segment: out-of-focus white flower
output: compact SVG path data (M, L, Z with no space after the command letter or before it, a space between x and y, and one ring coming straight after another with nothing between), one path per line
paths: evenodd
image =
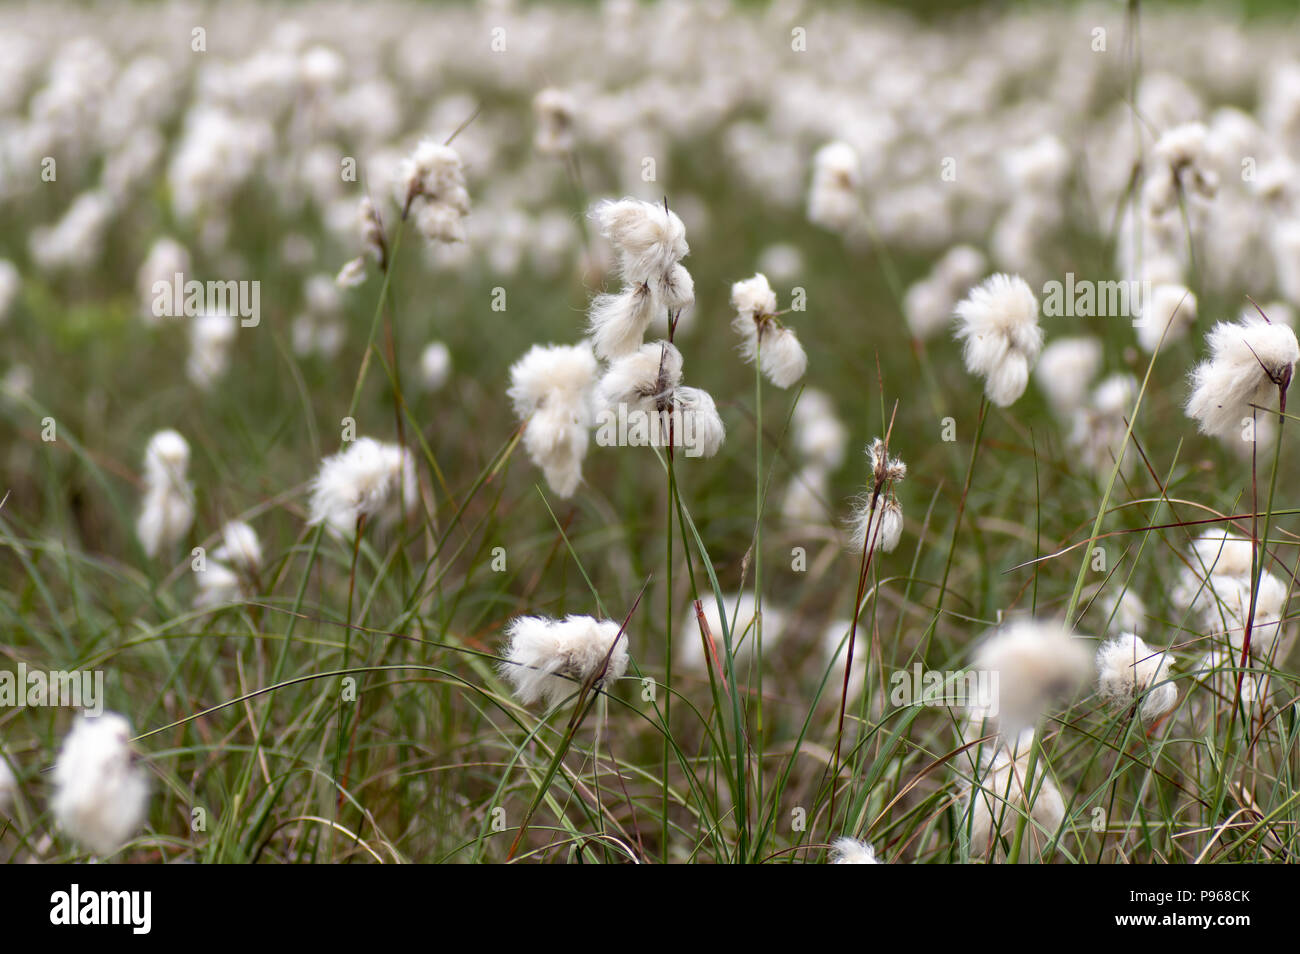
M1082 642L1057 623L1025 619L1005 625L985 638L976 651L972 669L996 676L979 682L994 695L979 700L979 706L995 719L1003 739L1014 739L1023 731L1032 729L1053 704L1071 699L1092 673L1092 657Z
M451 375L452 363L450 350L444 343L436 341L427 345L420 355L420 375L423 386L428 392L436 392L444 387Z
M162 282L167 284L166 294L169 300L172 296L172 287L178 280L183 284L191 266L191 260L188 250L177 240L165 236L156 240L151 246L137 273L136 286L144 317L151 323L157 323L162 317L154 306L158 296L155 285Z
M1071 337L1054 340L1045 347L1034 371L1035 381L1046 396L1054 412L1061 416L1066 416L1080 405L1086 396L1090 385L1102 364L1102 348L1099 340L1092 337Z
M970 851L973 856L998 859L1006 856L1005 843L1010 843L1024 813L1029 812L1024 837L1030 850L1022 853L1020 861L1028 862L1042 850L1060 827L1065 815L1064 800L1058 787L1044 771L1042 759L1037 762L1032 783L1028 774L1033 733L1027 731L1018 735L1014 753L1003 745L997 745L981 770L978 785L967 785L966 803L970 812Z
M466 237L464 221L470 211L470 198L466 186L461 158L455 148L428 140L422 140L411 155L403 160L399 177L400 197L403 218L414 212L417 229L429 240L447 243L464 242Z
M115 713L106 712L98 716L81 715L63 743L54 771L55 792L50 806L59 826L77 841L99 855L107 855L115 851L137 831L145 819L148 795L148 778L135 763L130 746L130 726L125 718Z
M194 603L199 608L216 606L235 601L252 592L250 586L262 562L261 546L255 531L246 522L230 521L222 527L221 536L222 542L199 567L195 567L195 577L199 590Z
M791 418L792 445L798 454L807 462L827 471L833 471L839 468L843 462L848 436L847 429L837 416L829 396L814 387L804 387Z
M17 267L9 260L0 260L0 325L4 324L21 290L21 277Z
M220 312L205 312L191 318L190 341L190 352L187 362L187 374L191 382L201 390L208 390L228 372L230 353L239 325L239 319L232 315Z
M1008 407L1023 394L1032 367L1042 347L1043 335L1038 323L1038 301L1024 279L1003 274L995 274L973 289L967 297L955 307L959 323L956 335L963 343L963 355L968 372L986 378L985 391L990 401L1001 407Z
M386 444L370 438L359 438L344 450L325 459L312 485L309 525L324 524L337 533L350 537L361 517L385 524L395 523L403 514L412 512L418 503L419 491L414 461L409 451L395 444Z
M583 684L594 678L596 688L606 688L623 675L629 662L627 633L620 632L620 623L610 620L598 620L590 616L571 615L561 620L537 616L521 616L512 620L507 629L509 641L500 669L521 702L528 705L543 698L548 706L556 706L577 693Z
M856 150L848 143L837 141L822 146L814 156L812 179L808 197L807 215L811 222L834 232L846 233L859 223L862 214L858 191L861 185L861 166Z
M827 523L829 515L826 502L829 492L829 484L827 472L819 464L811 464L803 468L792 477L782 502L781 515L788 522L798 525L820 525Z
M546 155L563 155L572 152L575 142L577 102L574 96L567 91L551 87L542 90L534 97L533 108L536 121L534 144L538 151Z
M1255 417L1251 405L1267 405L1274 393L1278 393L1284 410L1285 398L1300 351L1295 332L1285 325L1270 323L1258 315L1245 317L1238 323L1217 323L1207 336L1211 356L1192 371L1192 391L1186 406L1186 414L1197 421L1201 432L1221 437L1231 437L1239 434L1244 422Z
M1140 322L1136 325L1139 344L1147 353L1154 352L1162 337L1167 345L1183 337L1197 319L1197 299L1184 285L1173 283L1162 283L1154 286L1148 300L1143 303Z
M751 365L757 360L764 375L778 387L788 388L802 377L807 367L806 355L796 335L776 318L776 297L765 276L760 273L747 280L736 282L732 288L732 306L738 311L731 325L741 338L740 350L743 359Z
M1144 722L1152 723L1172 709L1177 700L1177 687L1168 679L1172 660L1167 653L1153 650L1139 637L1131 633L1123 633L1117 637L1102 644L1097 653L1098 691L1104 703L1117 710L1124 709L1141 700L1140 713Z
M741 665L750 665L756 653L758 637L755 618L757 602L753 591L743 591L737 596L724 595L723 605L738 677ZM693 607L684 616L678 633L682 633L680 663L686 670L705 673L708 664L701 636L699 619ZM717 659L722 665L722 673L726 673L726 644L722 618L716 598L710 595L701 596L701 609ZM765 600L762 607L762 636L764 653L770 652L781 640L786 630L786 614ZM675 636L673 649L676 654L678 643Z
M7 754L0 748L0 812L6 812L18 790L17 780L9 764Z
M137 523L137 535L147 556L151 558L174 546L188 533L194 517L193 490L186 477L190 456L189 445L179 433L171 429L157 432L148 443L144 458L144 490L142 508Z
M831 846L831 864L879 864L873 847L868 843L846 837L842 837L835 840Z
M1132 412L1138 390L1138 383L1132 375L1122 373L1109 376L1097 385L1086 401L1074 409L1070 444L1084 467L1100 477L1108 477L1123 450L1128 428L1126 417ZM1122 463L1124 473L1131 467L1134 454L1125 454Z

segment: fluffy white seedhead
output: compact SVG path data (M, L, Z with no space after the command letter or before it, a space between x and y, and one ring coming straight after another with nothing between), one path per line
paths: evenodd
M1226 635L1232 648L1239 653L1244 646L1246 621L1250 617L1251 579L1248 575L1233 577L1216 576L1208 579L1200 613L1201 628L1207 635ZM1265 572L1260 580L1251 632L1250 653L1257 658L1266 659L1271 657L1281 631L1287 599L1287 586L1271 573Z
M1144 723L1152 723L1171 710L1177 701L1177 687L1168 679L1172 660L1167 653L1151 649L1141 638L1131 633L1123 634L1102 644L1097 653L1098 691L1103 702L1115 710L1125 710L1140 700L1140 713Z
M598 407L615 410L623 403L628 409L649 413L665 409L670 406L674 392L678 389L682 375L682 356L675 346L665 341L645 343L635 351L613 361L596 387L596 403Z
M674 313L693 304L695 300L693 277L683 265L677 263L657 278L654 290L661 307Z
M609 293L598 294L592 299L588 314L588 329L596 355L605 360L612 360L633 352L642 345L645 332L662 307L651 283L630 283L617 294Z
M421 354L419 365L421 382L426 391L436 392L442 389L450 378L452 367L451 351L443 342L435 341L427 345Z
M741 665L748 666L754 659L758 640L755 616L757 603L753 591L745 591L736 596L724 595L723 606L731 636L731 646L739 678ZM696 672L707 672L706 666L710 664L706 658L697 614L692 606L683 618L678 632L682 634L680 661L684 668ZM717 658L726 673L726 642L718 604L714 596L701 596L701 608ZM786 629L786 614L765 600L762 607L762 637L764 654L768 653L781 641ZM675 636L674 651L677 645Z
M593 389L598 365L589 345L536 345L512 366L509 394L519 419L525 421L524 444L532 462L542 469L551 489L561 497L568 498L575 492L581 480L581 469L588 447L593 414Z
M997 859L1005 856L1007 846L1013 839L1021 817L1027 811L1029 816L1023 835L1031 851L1022 853L1021 860L1028 861L1042 850L1060 827L1065 815L1064 799L1054 781L1045 773L1040 759L1031 782L1029 774L1029 756L1033 733L1026 732L1019 736L1014 753L1004 746L997 747L977 785L968 787L966 803L970 812L970 851L973 856Z
M850 545L855 552L862 552L869 542L876 551L892 552L900 542L903 526L903 516L901 506L893 494L882 494L873 501L869 497L855 510L852 521Z
M1244 421L1253 418L1252 404L1267 407L1279 392L1284 394L1289 386L1300 351L1295 332L1285 325L1268 322L1256 314L1235 323L1217 323L1207 336L1210 357L1194 369L1191 376L1192 391L1186 406L1186 414L1197 421L1201 432L1225 438L1240 436Z
M782 499L781 514L784 520L794 525L825 525L828 519L827 500L830 491L828 475L821 465L813 463L806 466L793 476Z
M342 451L325 459L312 485L309 525L324 524L338 534L351 535L361 517L384 524L394 522L416 507L419 493L414 461L409 451L399 445L382 443L370 438L359 438Z
M620 632L620 624L611 620L597 620L589 616L571 615L562 620L533 616L524 616L513 619L507 629L509 643L499 671L511 684L518 699L526 705L544 699L548 706L555 706L577 693L585 681L596 678L596 687L607 687L623 675L628 665L627 634Z
M592 212L602 235L609 240L619 255L620 273L628 284L649 282L664 274L689 253L684 226L677 214L660 204L629 198L618 200L605 200L597 204Z
M1197 315L1197 299L1185 286L1175 283L1164 283L1154 286L1148 300L1143 303L1140 322L1137 326L1138 341L1142 348L1149 353L1155 351L1163 335L1166 346L1185 336L1188 329L1195 323Z
M1034 379L1047 398L1053 410L1059 415L1066 415L1081 404L1102 364L1102 348L1099 340L1092 337L1071 337L1054 340L1045 347L1034 371Z
M733 283L731 293L731 306L740 314L752 318L773 315L777 310L777 298L765 275L757 273L753 277Z
M975 653L972 668L996 677L979 681L997 695L993 698L979 700L980 707L995 715L1000 732L1005 739L1012 739L1035 725L1054 704L1071 699L1088 680L1092 672L1092 657L1081 640L1074 638L1061 624L1026 619L1005 625L984 639Z
M55 791L51 806L58 825L73 838L97 854L106 855L116 850L138 830L145 818L148 794L148 781L143 771L135 764L129 743L130 727L126 719L116 713L106 712L97 717L81 715L63 743L54 771Z
M178 432L169 429L155 433L149 442L144 455L144 489L141 512L136 525L137 535L147 556L153 558L174 546L188 533L194 517L193 491L186 477L190 455L189 445Z
M1128 431L1127 418L1132 412L1138 390L1137 380L1131 375L1120 373L1105 378L1089 395L1087 401L1076 407L1071 417L1073 423L1069 443L1082 466L1102 479L1109 476L1124 449L1124 443ZM1124 456L1121 462L1125 473L1131 466L1135 455L1130 453Z
M464 221L470 210L470 199L466 186L460 154L452 147L429 140L420 141L413 154L403 160L397 184L399 190L398 201L405 212L414 211L417 229L429 240L447 243L462 242L466 239Z
M843 462L848 436L847 430L837 416L829 396L816 388L806 387L802 392L791 417L792 444L798 454L810 465L816 465L827 471L837 470Z
M974 289L955 307L959 322L956 335L963 343L963 356L968 372L986 378L985 391L990 401L1001 407L1010 406L1023 394L1031 368L1037 359L1043 343L1043 335L1038 323L1038 302L1029 286L1022 278L996 273Z
M748 363L759 362L760 370L774 385L786 389L802 378L807 366L806 354L796 335L776 318L777 302L766 277L760 273L749 279L733 283L731 301L737 313L731 324L741 339L740 350L743 359Z
M725 439L725 427L710 394L704 390L681 385L674 391L674 400L687 433L692 438L686 446L688 456L714 457Z
M153 306L158 296L154 289L155 284L161 282L167 283L166 295L171 296L171 287L179 274L183 283L191 270L191 259L188 251L180 242L165 236L155 240L137 272L136 283L138 297L141 303L142 313L148 322L157 323L162 317ZM0 317L4 313L0 307Z
M879 864L873 847L868 843L846 837L842 837L835 840L831 846L831 864Z

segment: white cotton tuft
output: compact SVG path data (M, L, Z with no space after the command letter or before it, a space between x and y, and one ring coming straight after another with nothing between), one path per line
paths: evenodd
M682 377L682 356L675 346L665 341L645 343L636 350L613 361L596 387L596 403L599 408L617 410L620 405L627 405L628 409L649 413L660 411L668 407Z
M963 356L968 372L986 379L985 391L989 400L1000 407L1008 407L1023 394L1030 371L1042 347L1043 335L1038 323L1038 302L1028 284L1021 278L998 273L977 286L955 307L959 323L956 335L963 343Z
M515 617L506 628L509 642L499 669L522 703L531 704L543 698L549 707L553 707L576 695L585 682L594 679L597 688L606 688L623 675L629 662L627 633L621 633L619 623L611 620L597 620L589 616L571 615L562 620L533 616Z
M834 471L843 464L848 436L848 431L836 415L834 407L828 395L816 388L805 387L791 416L792 445L797 453L808 463L815 464L828 471Z
M741 315L753 318L776 314L777 309L777 298L765 275L757 273L753 277L733 283L731 293L731 306Z
M1168 679L1172 660L1167 653L1153 650L1139 637L1131 633L1123 634L1102 644L1097 653L1098 691L1102 701L1115 710L1123 710L1141 700L1140 715L1145 723L1152 723L1172 709L1177 700L1177 687Z
M574 346L558 345L536 345L512 366L509 396L519 419L525 423L524 444L532 462L542 469L548 484L555 493L564 498L572 496L580 483L582 463L587 452L593 415L593 389L598 365L590 347L583 344Z
M725 427L711 395L703 390L686 386L676 388L674 396L676 409L682 423L682 442L686 449L686 456L714 457L725 439Z
M454 148L428 140L422 140L413 153L402 162L398 182L400 193L397 197L405 215L413 209L417 230L431 241L447 243L463 242L466 238L464 221L470 210L470 199L466 186L461 157Z
M1225 438L1238 435L1246 422L1254 416L1252 405L1268 406L1273 396L1288 389L1300 349L1295 332L1285 325L1268 322L1257 315L1245 317L1238 323L1218 322L1206 337L1211 356L1195 368L1191 374L1192 391L1185 408L1187 415L1197 420L1201 432Z
M574 96L567 91L551 87L542 90L534 97L533 106L536 123L534 142L535 148L544 155L564 155L573 151L575 141L577 102Z
M325 459L312 485L309 525L325 525L338 534L352 536L361 517L384 524L396 523L403 514L412 512L418 502L419 492L414 460L410 452L396 444L386 444L370 438L360 438L340 452Z
M661 307L649 283L628 284L618 294L598 294L591 301L588 317L588 330L596 354L603 359L610 360L626 355L640 347L647 329Z
M182 284L191 266L191 259L188 251L180 242L165 236L156 240L151 246L137 273L136 286L141 306L141 312L150 323L159 321L164 311L154 306L161 293L168 301L172 297L174 284L179 276ZM167 287L154 290L157 283L165 283Z
M17 781L4 750L0 748L0 813L6 812L18 790Z
M201 390L208 390L225 375L229 367L230 353L239 325L239 319L232 315L216 312L199 314L191 319L190 353L187 363L187 374L191 382Z
M1127 417L1132 413L1138 391L1138 381L1131 375L1120 373L1108 377L1098 384L1085 401L1075 409L1069 442L1081 465L1099 477L1108 477L1124 449L1124 444L1128 431ZM1135 455L1129 453L1122 460L1122 474L1131 467Z
M591 213L601 232L611 243L619 255L620 271L624 281L630 284L649 282L667 272L689 253L684 226L677 214L660 204L629 198L618 200L605 200L597 204Z
M731 325L741 338L740 350L742 358L752 365L757 359L761 372L777 387L788 388L802 378L807 366L806 354L796 335L775 317L777 306L776 297L765 276L760 273L749 279L733 283L731 301L737 313Z
M879 864L873 847L868 843L846 837L842 837L835 840L831 846L831 864Z
M1072 698L1092 674L1092 657L1081 640L1074 638L1061 624L1032 620L1020 620L1004 626L987 636L975 652L972 668L991 677L980 681L992 694L990 698L980 697L978 707L996 721L1003 738L1009 740L1034 727L1052 705Z
M125 718L115 713L106 712L98 716L81 715L62 744L53 775L55 790L51 805L54 816L60 827L77 841L99 855L107 855L115 851L137 831L145 819L148 795L148 779L136 764L130 746L130 726Z
M826 501L829 495L829 480L826 472L819 464L810 464L799 471L792 477L782 501L781 514L784 520L795 525L825 525L829 516Z
M856 552L862 552L870 541L874 550L891 553L900 542L903 526L903 516L901 506L894 496L881 494L873 501L867 498L854 513L851 534L851 548Z

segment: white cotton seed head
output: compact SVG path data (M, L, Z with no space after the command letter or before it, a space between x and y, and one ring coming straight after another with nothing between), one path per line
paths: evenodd
M597 204L592 212L602 235L609 240L619 254L620 270L625 282L631 284L648 282L666 272L689 253L684 226L677 214L660 204L629 198L618 200L606 200Z
M345 263L335 277L336 284L341 288L352 288L364 283L367 276L365 257L359 256Z
M776 386L786 390L803 377L807 367L807 356L796 335L788 328L772 324L760 335L759 354L761 372Z
M792 477L782 501L781 514L784 520L795 525L824 525L828 519L826 500L829 494L829 482L827 472L819 464L811 464L802 469Z
M1296 360L1300 357L1300 348L1294 331L1285 325L1267 322L1256 314L1236 323L1217 323L1207 336L1211 356L1194 369L1191 376L1192 390L1185 409L1188 416L1197 420L1201 432L1221 437L1231 437L1239 434L1244 421L1253 417L1252 404L1267 407L1280 389L1284 392L1289 386Z
M777 310L777 298L765 275L757 273L753 277L733 283L731 291L731 304L738 314L747 316L751 318L775 314Z
M535 345L510 368L511 385L507 393L519 418L524 420L540 407L557 404L576 411L587 406L598 368L597 362L590 346L586 344L573 345Z
M963 356L968 371L986 379L985 391L990 401L1001 407L1010 406L1023 394L1030 371L1042 347L1043 335L1038 323L1038 303L1030 287L1022 278L996 273L973 290L955 307L959 322L956 335L964 343Z
M1034 726L1054 704L1071 699L1089 678L1092 671L1092 654L1060 624L1033 620L1020 620L1004 626L986 637L976 651L972 668L991 677L981 681L995 694L991 699L980 699L980 706L996 719L1002 737L1011 739Z
M452 362L450 349L442 342L436 341L428 344L421 353L419 365L421 383L427 392L437 392L444 387L451 375Z
M60 827L78 842L97 854L106 855L116 850L137 831L145 819L148 794L148 779L135 763L130 747L130 726L125 718L115 713L106 712L99 716L80 716L62 745L54 771L55 792L50 806Z
M1098 339L1091 337L1072 337L1054 340L1044 348L1034 372L1034 378L1055 412L1063 416L1081 404L1102 362L1102 346Z
M1195 322L1197 315L1197 299L1184 285L1173 283L1163 283L1154 286L1148 300L1143 303L1140 321L1137 326L1138 341L1142 348L1149 353L1154 352L1163 335L1166 348L1172 342L1184 337L1187 331Z
M636 350L613 361L596 387L596 403L598 408L615 410L625 403L629 409L648 413L666 409L680 383L682 375L682 356L675 346L665 341L645 343Z
M831 846L831 864L879 864L873 847L868 843L846 837L842 837L835 840Z
M542 469L551 489L562 498L570 498L576 490L581 480L581 466L587 452L589 440L588 421L584 411L556 402L539 409L530 416L524 434L524 446L534 464Z
M725 427L711 395L705 390L680 385L674 392L674 400L682 421L683 435L686 456L714 457L725 439Z
M627 633L620 633L620 624L611 620L597 620L589 616L571 615L562 620L533 616L523 616L513 619L507 628L508 645L499 669L522 703L531 704L543 698L548 706L554 706L577 694L586 681L595 678L597 687L608 687L625 673L629 661Z
M858 194L862 179L860 160L855 149L846 142L836 141L822 146L813 158L813 172L809 191L807 212L809 220L815 224L834 232L846 232L857 224L861 209Z
M677 263L658 277L655 292L660 307L675 312L688 307L695 302L694 283L691 274L683 265Z
M646 330L663 306L657 298L652 283L627 284L618 294L598 294L592 300L588 315L588 330L596 355L605 360L611 360L629 354L641 346Z
M360 438L338 453L325 459L312 485L309 525L327 525L334 532L345 535L353 533L360 518L387 524L412 511L418 502L418 484L413 457L408 450L397 445L382 443L370 438Z
M893 494L883 493L873 499L869 496L855 510L852 520L850 543L854 552L862 552L869 542L876 551L892 552L900 541L903 528L903 515L901 506Z
M1102 644L1097 653L1098 691L1102 701L1115 710L1124 710L1141 699L1140 713L1144 722L1151 723L1172 709L1177 700L1177 688L1169 679L1172 658L1166 653L1152 649L1140 638L1131 632L1123 634Z

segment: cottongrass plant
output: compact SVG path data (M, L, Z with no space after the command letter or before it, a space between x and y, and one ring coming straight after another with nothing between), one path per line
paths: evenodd
M188 533L194 519L194 494L187 477L190 455L189 443L176 431L168 429L157 433L150 439L145 452L143 481L144 485L143 503L136 527L137 534L146 555L152 558L163 554L178 544Z
M138 831L146 816L149 786L147 777L137 762L130 745L130 726L125 718L115 713L107 712L97 716L81 715L63 742L53 774L55 789L51 803L52 812L59 826L74 839L98 855L108 855L115 851Z

